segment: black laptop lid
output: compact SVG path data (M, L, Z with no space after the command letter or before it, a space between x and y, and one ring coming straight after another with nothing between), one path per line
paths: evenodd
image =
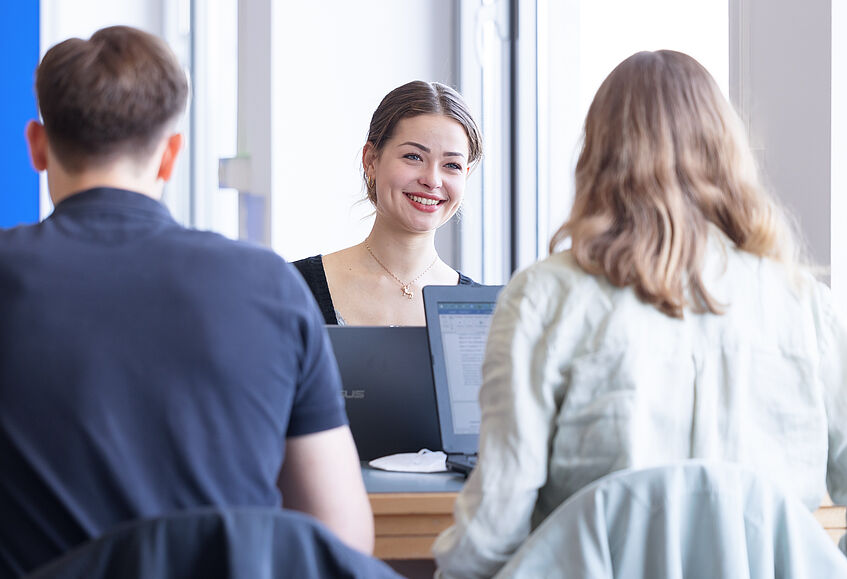
M489 328L497 297L503 286L427 286L423 288L423 293L430 352L431 356L442 447L446 453L474 454L478 449L480 414L478 394L482 379L482 365Z
M416 452L423 448L441 450L426 330L424 327L377 327L328 325L327 329L340 371L346 408L351 430L361 461L402 452Z

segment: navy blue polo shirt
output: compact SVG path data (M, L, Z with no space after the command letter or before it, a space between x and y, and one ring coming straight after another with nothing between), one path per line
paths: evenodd
M338 371L314 299L295 269L270 250L179 226L160 202L131 191L100 188L75 194L58 204L51 216L39 224L0 231L0 577L25 572L124 521L199 506L271 506L281 504L276 482L284 456L286 438L320 431L346 424Z

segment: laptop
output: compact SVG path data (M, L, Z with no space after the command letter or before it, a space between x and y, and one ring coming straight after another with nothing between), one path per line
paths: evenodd
M456 286L427 286L423 288L423 294L430 354L432 358L433 377L441 447L447 455L447 469L467 475L476 464L481 413L478 401L478 395L482 380L482 365L488 333L498 294L503 286Z
M426 327L380 327L327 325L327 330L341 374L342 388L350 428L361 460L367 460L402 452L416 452L424 448L441 450Z

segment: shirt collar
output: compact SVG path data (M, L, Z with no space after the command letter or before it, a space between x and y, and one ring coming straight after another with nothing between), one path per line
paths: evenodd
M116 213L127 214L144 215L152 219L173 222L174 220L166 206L159 201L144 194L132 191L107 187L97 187L70 195L55 206L52 215L59 215L94 209Z

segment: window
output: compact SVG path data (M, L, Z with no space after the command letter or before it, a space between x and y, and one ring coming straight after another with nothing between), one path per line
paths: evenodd
M217 0L213 5L203 2L193 2L191 15L192 41L192 96L190 112L191 124L189 157L181 161L189 165L193 184L190 211L192 225L201 229L213 230L232 238L239 238L238 196L236 190L218 187L219 159L236 157L237 135L236 129L238 81L237 61L238 53L237 35L238 9L237 0Z
M546 255L549 240L568 215L573 197L573 173L580 147L584 119L594 95L604 79L619 62L639 50L673 49L690 54L708 69L728 96L729 73L728 4L712 0L643 0L636 2L625 0L592 0L560 2L553 0L538 0L538 122L539 132L537 257ZM517 266L524 267L533 256L526 255ZM518 191L520 197L528 192Z
M480 114L486 149L480 178L468 193L461 226L461 263L466 273L486 283L504 283L513 272L546 255L549 238L568 216L573 196L573 175L584 118L597 88L615 65L635 51L668 48L690 53L708 68L726 93L728 85L728 4L711 0L642 0L636 3L626 0L480 0L460 2L460 89Z

